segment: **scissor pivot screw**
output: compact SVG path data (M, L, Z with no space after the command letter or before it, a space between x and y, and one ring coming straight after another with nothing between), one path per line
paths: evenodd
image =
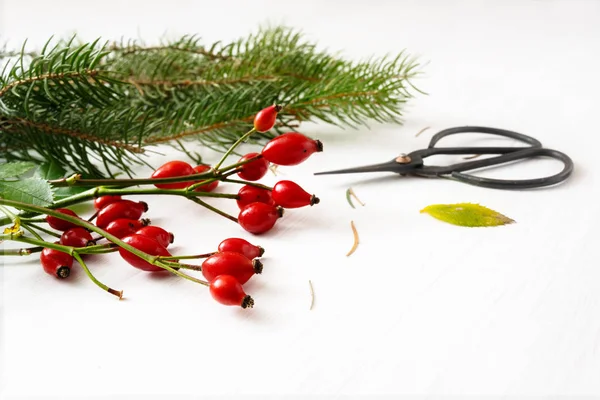
M398 163L401 164L407 164L411 162L412 161L410 157L406 155L405 156L404 154L399 156L394 160Z

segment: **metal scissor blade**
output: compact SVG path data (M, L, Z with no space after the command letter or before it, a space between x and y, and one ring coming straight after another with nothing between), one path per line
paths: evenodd
M376 172L390 172L401 173L404 168L409 169L409 166L399 164L395 159L388 162L363 166L344 169L328 171L314 173L314 175L341 174L357 173Z

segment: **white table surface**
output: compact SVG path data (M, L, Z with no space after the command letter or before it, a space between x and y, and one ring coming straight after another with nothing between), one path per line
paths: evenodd
M297 168L280 168L281 179L293 179L322 198L322 203L312 208L291 211L270 234L254 238L237 226L186 201L150 197L150 219L176 233L176 253L212 250L224 237L242 236L266 247L264 274L247 285L257 307L249 311L217 305L204 288L176 278L158 279L128 266L116 255L95 260L91 266L100 279L125 292L126 300L119 302L96 288L79 270L70 282L60 282L41 272L37 259L1 260L1 395L2 399L41 398L71 399L92 398L186 399L199 397L250 398L354 398L447 397L600 396L600 265L598 261L600 210L598 117L600 85L600 2L596 1L264 1L95 1L30 1L0 0L0 39L17 43L28 37L31 44L41 44L51 34L66 35L76 30L85 38L142 37L151 41L165 34L200 33L207 41L244 36L262 23L283 23L304 30L308 37L353 59L407 49L429 63L417 85L431 94L411 101L404 127L377 126L353 131L318 125L306 131L322 140L327 150ZM479 188L449 181L373 176L313 177L314 171L380 161L425 146L434 132L457 125L483 125L513 129L539 138L546 146L567 152L577 165L568 183L549 189L511 192ZM426 204L476 201L513 217L518 223L501 228L471 229L447 225L419 212ZM557 162L538 160L491 172L490 176L531 177L560 170ZM353 209L346 203L345 190L351 185L367 206ZM349 221L355 221L362 242L354 255L345 257L353 241ZM310 312L309 278L314 284L315 306ZM218 155L204 151L208 162L215 162ZM432 128L415 139L415 133L427 125ZM155 166L174 156L152 159ZM236 210L233 204L217 202L230 211Z

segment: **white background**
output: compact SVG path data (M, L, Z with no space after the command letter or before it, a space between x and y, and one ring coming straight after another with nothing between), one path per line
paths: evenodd
M403 48L429 62L416 85L430 94L411 101L404 127L371 125L371 129L345 130L319 125L305 131L325 142L325 150L297 168L280 168L280 178L292 179L321 197L322 203L310 209L293 210L267 235L254 238L233 224L181 199L150 199L150 219L176 233L175 253L210 252L224 237L242 236L266 247L264 275L253 278L246 290L256 298L256 308L249 311L217 305L204 288L176 278L157 278L128 266L114 254L89 263L100 279L125 292L126 300L120 302L99 290L78 270L69 282L59 282L43 273L36 259L1 260L1 398L97 398L183 399L205 396L272 398L322 396L329 398L375 398L469 396L600 396L600 265L598 261L600 206L598 167L598 113L600 86L600 2L596 1L258 1L1 1L0 6L0 39L41 45L52 33L63 37L77 30L84 39L138 37L148 40L196 32L208 41L244 36L263 23L283 23L303 30L311 40L353 59L398 52ZM534 136L548 146L568 153L576 162L576 172L568 182L555 188L516 192L483 189L449 181L377 176L313 177L312 172L384 160L426 145L432 134L446 127L477 124L512 129ZM475 201L505 213L518 222L505 228L471 229L445 224L419 212L426 204ZM491 176L532 177L559 171L559 163L538 160L492 171ZM345 190L351 185L367 206L353 210L345 201ZM362 241L354 256L345 257L352 243L350 221L354 219ZM315 305L310 312L309 278L314 283ZM173 156L150 159L156 167ZM206 161L215 162L218 155L205 151ZM427 125L432 127L416 139L414 134ZM234 204L215 203L234 213ZM269 174L264 183L278 179Z

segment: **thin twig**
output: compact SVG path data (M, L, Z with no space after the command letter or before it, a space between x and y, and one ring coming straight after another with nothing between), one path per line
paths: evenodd
M351 226L354 238L354 242L352 247L348 253L347 252L346 256L349 256L354 253L357 248L359 244L359 238L357 230L355 226L354 221L351 221Z
M49 73L31 77L30 78L14 81L0 89L0 98L2 96L13 88L20 85L30 83L41 81L48 79L62 79L72 77L77 77L88 76L92 77L98 74L100 72L97 70L93 70L85 69L87 70L59 73Z
M354 198L360 205L364 207L365 205L357 196L351 187L347 189L346 194L347 201L348 201L352 208L355 208L354 205L351 200L350 197L354 197Z
M481 154L476 154L472 155L463 157L464 160L469 160L477 158L481 156Z

